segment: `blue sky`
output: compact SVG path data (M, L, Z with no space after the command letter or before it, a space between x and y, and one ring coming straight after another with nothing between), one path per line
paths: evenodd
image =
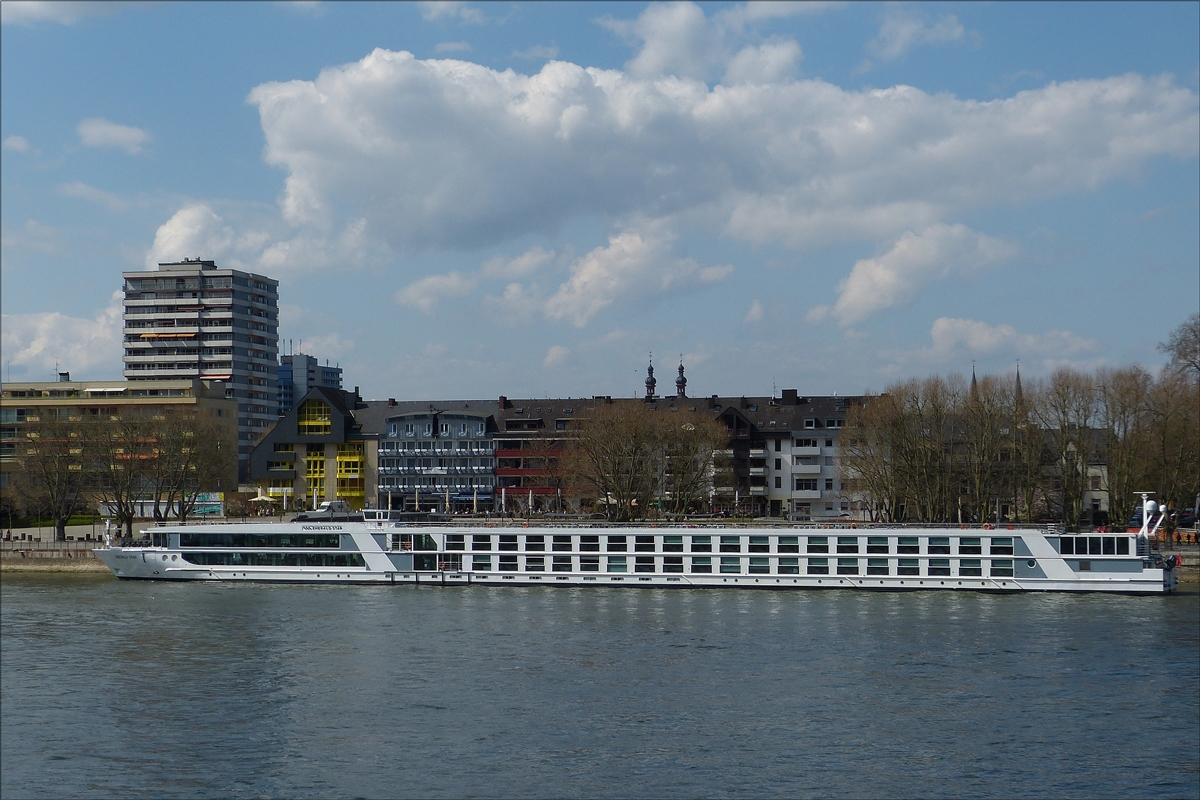
M0 38L2 369L5 380L50 380L56 363L80 379L120 375L120 272L197 255L281 281L281 339L344 366L346 383L378 398L627 395L639 392L649 351L667 384L682 353L692 394L764 394L788 386L810 394L879 390L895 379L956 371L1047 373L1056 366L1161 365L1155 345L1200 305L1200 3L924 4L4 3Z

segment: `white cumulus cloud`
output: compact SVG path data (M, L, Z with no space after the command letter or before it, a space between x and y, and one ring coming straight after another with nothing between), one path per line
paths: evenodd
M422 18L427 21L434 21L442 19L449 19L471 24L482 24L486 21L482 11L478 8L460 0L430 0L419 3L422 9Z
M473 280L456 271L445 275L432 275L415 282L397 292L395 299L399 304L416 308L425 313L430 313L436 304L444 298L460 297L471 293L476 286Z
M151 137L146 131L135 127L118 124L102 118L89 118L81 121L76 128L81 141L85 146L101 148L114 148L121 149L130 154L136 154L142 151L142 145L149 141Z
M655 234L643 234L630 231L610 237L608 246L596 248L571 264L571 275L545 303L544 311L547 318L554 320L566 320L578 327L583 327L599 312L621 298L635 299L648 298L702 284L720 281L731 273L734 268L727 266L705 267L692 260L672 257L669 239Z
M103 206L114 213L124 211L129 204L117 195L79 181L58 185L56 188L59 193L65 196L81 199Z
M559 366L565 363L570 354L569 348L559 345L554 345L549 348L543 362L543 366L547 368L551 368Z
M832 307L818 307L808 314L811 320L820 321L832 314L843 326L856 323L883 309L906 304L929 282L956 273L965 273L1011 259L1018 251L1014 244L977 233L960 224L952 225L936 224L918 233L904 233L887 252L878 256L857 261L850 274L839 286L840 297Z
M158 263L177 261L187 258L201 258L205 260L218 260L228 254L234 245L235 235L233 229L207 205L197 203L188 205L178 211L166 222L157 229L153 244L145 259L147 269L156 269Z
M121 373L123 293L117 290L112 295L108 306L91 319L69 317L58 312L45 312L3 315L0 331L0 350L9 369L16 368L33 379L48 379L56 364L60 370L74 372L77 377L86 373L117 375Z
M15 152L26 153L30 151L31 147L29 142L23 137L16 135L10 135L3 140L3 149L15 151Z
M867 49L873 55L883 61L894 60L901 57L917 46L963 40L967 32L954 15L947 15L931 25L920 17L900 8L892 8L886 15L876 38L868 43Z
M132 4L123 2L90 2L78 0L4 0L0 5L0 23L5 24L31 25L43 22L71 25L87 17L107 15L117 13Z

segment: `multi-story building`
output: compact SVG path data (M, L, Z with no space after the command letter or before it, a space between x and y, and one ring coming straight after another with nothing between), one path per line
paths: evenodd
M250 452L265 431L277 421L278 282L265 276L233 269L219 269L213 261L188 260L159 263L157 271L124 272L124 376L131 381L196 378L225 382L227 394L238 403L239 472L244 479Z
M231 430L237 426L238 403L227 397L225 382L195 379L128 381L70 381L67 373L57 382L7 382L0 391L0 488L8 488L8 476L20 467L19 442L25 439L23 428L28 422L36 422L44 413L67 414L68 418L82 420L117 417L129 410L147 410L195 407L227 423ZM236 476L231 475L219 491L234 491Z
M318 359L312 356L300 353L281 356L277 372L278 405L277 412L282 417L294 407L296 398L303 398L311 388L318 386L342 390L342 369L338 366L321 365Z
M326 501L344 500L357 510L374 501L378 476L377 428L363 424L372 406L379 407L381 403L363 403L356 388L353 392L315 386L264 436L251 453L248 476L269 496L277 498L288 508L312 507Z
M371 416L376 417L379 430L378 461L379 465L378 500L380 507L404 510L490 511L493 505L495 482L493 439L497 424L488 403L476 401L455 401L435 404L423 403L397 403L390 399L383 408L372 405Z

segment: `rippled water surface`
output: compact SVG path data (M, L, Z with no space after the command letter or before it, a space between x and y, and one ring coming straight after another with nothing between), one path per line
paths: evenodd
M1196 595L1159 598L1045 595L516 588L325 587L132 583L103 577L5 576L0 607L0 792L5 797L120 796L418 796L876 796L1199 797L1200 791L1200 604Z

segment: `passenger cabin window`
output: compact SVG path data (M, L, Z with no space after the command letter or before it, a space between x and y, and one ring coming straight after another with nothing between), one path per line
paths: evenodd
M799 575L799 559L795 557L784 557L778 559L778 574L785 575Z
M720 552L741 552L741 536L720 536Z
M607 572L614 573L623 573L627 572L627 561L625 556L609 556L607 559Z
M607 548L608 552L627 552L627 540L625 536L613 536L611 535L607 537Z
M828 558L809 558L807 561L807 574L812 575L829 575ZM811 551L811 541L810 539L810 553Z
M951 552L949 537L930 537L928 545L928 554L949 555Z
M782 536L778 538L777 547L778 553L799 553L799 544L798 537L794 536Z
M553 551L561 551L570 552L572 548L571 536L567 535L556 535L552 537L552 547Z
M472 540L472 549L478 551L482 550L486 551L491 549L491 535L473 535Z
M897 574L901 576L917 576L920 574L919 565L919 559L902 558L898 560Z
M545 549L544 535L527 535L525 545L527 551L544 551Z
M449 551L461 551L465 549L464 535L460 534L448 534L446 537L446 549Z
M572 567L572 560L571 556L553 556L552 563L552 570L555 572L570 572Z
M859 544L858 537L837 537L837 553L859 553Z
M867 575L889 575L889 560L885 558L868 558L867 565Z
M933 576L950 576L951 572L950 567L950 560L947 558L930 558L928 568L928 575Z
M518 548L517 535L499 535L498 551L516 551Z
M889 553L889 542L887 537L868 537L867 544L867 553L885 554Z
M770 559L765 557L751 557L749 560L749 574L770 574Z
M532 556L526 558L526 563L525 570L529 572L541 572L545 571L544 560L544 556Z
M517 571L517 556L513 555L499 555L499 571Z
M769 541L769 537L765 536L749 536L749 553L770 553Z
M640 535L635 537L635 552L654 552L655 549L654 536L644 536Z
M683 573L683 556L665 556L663 560L663 573Z
M653 556L639 556L635 558L635 573L651 573L655 572L655 560Z
M1011 559L1007 560L999 559L992 559L990 569L990 575L993 577L1013 577L1013 562Z
M963 537L959 539L959 553L963 555L979 555L982 553L981 540L979 537Z
M693 557L691 560L693 573L712 573L711 557Z
M691 552L712 552L711 536L691 536Z
M663 536L663 548L664 552L683 553L683 536Z
M990 542L990 555L1013 555L1013 537L993 537Z
M829 553L828 537L809 537L807 544L807 553Z
M978 577L982 575L981 559L961 559L959 570L959 575L965 577Z
M599 572L599 556L580 556L580 572Z
M898 540L897 552L900 554L919 554L920 550L918 537L899 537Z
M600 548L599 537L598 535L584 535L580 537L580 550L583 552L598 552Z
M740 574L741 570L741 559L737 557L721 557L720 562L720 572L728 574Z
M855 575L859 574L859 559L855 558L837 558L837 574L842 575Z

